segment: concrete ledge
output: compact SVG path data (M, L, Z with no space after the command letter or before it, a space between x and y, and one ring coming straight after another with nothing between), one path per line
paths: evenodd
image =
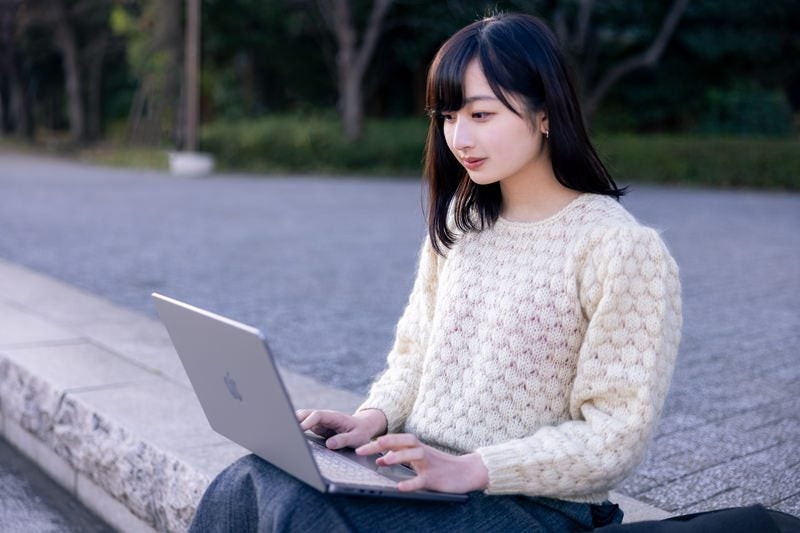
M0 394L5 421L4 433L9 441L28 455L57 481L115 527L125 531L147 531L152 529L175 531L184 529L192 515L194 507L208 481L204 475L171 454L129 432L121 421L109 417L101 406L86 402L79 392L62 391L34 375L21 365L5 358L0 363Z
M54 479L115 528L125 531L181 531L186 530L198 501L210 480L233 460L248 452L213 432L208 425L163 326L157 321L121 308L95 296L22 267L0 260L0 429L7 440L33 460ZM351 412L360 402L359 395L325 386L302 375L281 371L294 403L299 406L327 406ZM664 518L668 513L616 493L614 497L626 512L626 521Z

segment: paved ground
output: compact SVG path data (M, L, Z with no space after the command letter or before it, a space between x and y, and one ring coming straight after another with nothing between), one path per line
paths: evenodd
M113 530L79 503L75 498L48 478L38 467L22 456L7 443L0 438L0 528L6 533L34 532L39 533L111 533Z
M163 175L134 173L4 156L0 162L0 256L92 291L124 306L155 316L149 293L160 290L266 329L281 360L289 367L341 387L364 391L381 366L413 279L417 249L423 234L418 186L410 181L334 181L312 178L281 178L266 180L239 177L194 181L167 178Z
M134 310L154 314L147 297L151 290L163 291L261 327L271 336L280 360L290 368L342 388L364 392L371 377L379 371L412 280L415 254L422 234L419 188L415 182L281 178L259 179L231 176L192 180L0 154L0 256L87 289ZM798 350L800 335L800 196L794 195L635 187L625 205L644 222L661 229L682 270L685 328L679 364L661 428L648 459L621 489L626 493L670 511L680 512L757 502L800 515L800 370Z

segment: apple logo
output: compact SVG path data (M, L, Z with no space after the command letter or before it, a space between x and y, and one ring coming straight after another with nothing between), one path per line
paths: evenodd
M240 402L244 400L238 389L235 380L230 376L230 372L226 372L224 379L224 381L232 397L240 401Z

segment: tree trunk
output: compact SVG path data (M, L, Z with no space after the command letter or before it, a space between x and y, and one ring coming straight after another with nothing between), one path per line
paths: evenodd
M92 41L85 54L87 65L87 116L87 127L86 136L89 141L99 138L102 132L102 95L103 69L109 33L103 32Z
M358 77L350 71L340 72L340 81L339 86L340 96L339 100L342 120L345 137L351 142L361 138L363 127L363 110L364 106L362 92L363 77Z
M336 66L336 75L339 94L338 107L347 141L354 142L362 136L364 111L363 90L363 79L381 33L383 21L393 0L374 0L361 42L359 47L357 32L353 22L350 0L318 0L318 5L327 25L335 37L337 45Z
M181 52L183 41L183 32L181 22L183 0L148 0L144 5L145 12L143 16L151 22L154 28L148 44L149 56L163 59L163 63L154 61L143 70L138 71L139 83L131 108L128 125L128 140L134 143L157 145L168 139L177 146L182 146L185 133L181 124L185 106L182 101L181 86Z
M30 102L24 88L15 57L13 63L0 66L0 106L3 106L0 110L0 134L12 134L29 140L33 138L33 123L31 119Z
M689 0L674 0L664 18L658 33L646 50L624 59L606 71L599 80L592 84L596 62L597 47L591 43L592 28L591 21L592 12L595 6L594 0L580 0L573 34L569 31L566 19L566 7L559 1L553 14L553 28L562 45L575 60L579 70L579 89L583 97L583 108L586 121L590 123L601 103L611 88L623 77L634 70L655 66L661 57L688 5Z
M2 109L0 113L2 124L0 128L3 133L13 133L21 137L32 139L34 131L29 99L23 83L23 77L16 45L17 23L18 12L21 5L21 0L7 0L0 3L0 94Z
M21 73L16 60L9 75L9 110L15 129L17 136L28 140L33 140L35 131L30 99L22 81Z
M61 55L65 79L65 87L67 96L68 116L70 127L70 137L73 143L81 143L86 139L85 108L83 100L82 76L79 61L79 51L76 33L62 0L53 0L51 5L54 17L54 41Z
M186 0L186 33L184 59L185 65L184 92L186 105L185 110L185 137L184 150L189 151L197 151L197 145L199 114L199 82L200 60L200 0Z
M606 73L592 89L585 102L585 109L588 121L595 114L602 100L607 94L611 87L627 74L641 68L652 67L657 64L674 32L688 5L689 0L674 0L668 12L663 21L659 32L648 48L641 53L625 59L610 69Z

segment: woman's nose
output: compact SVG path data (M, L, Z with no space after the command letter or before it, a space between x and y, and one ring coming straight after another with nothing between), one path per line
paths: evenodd
M452 130L452 145L455 150L463 151L473 147L474 141L471 129L466 121L460 120L456 120Z

